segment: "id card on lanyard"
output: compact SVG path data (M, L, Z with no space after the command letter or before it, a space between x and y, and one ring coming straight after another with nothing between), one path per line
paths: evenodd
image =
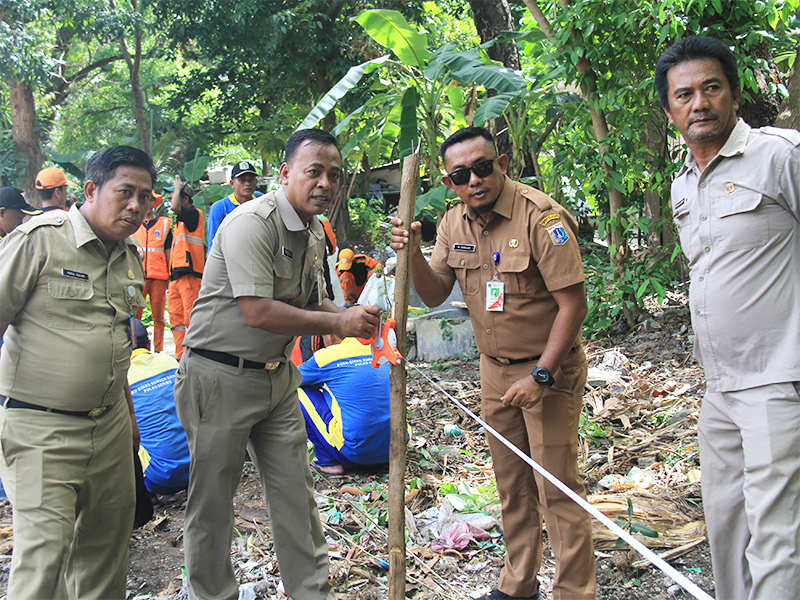
M497 265L499 264L500 256L499 252L493 252L494 273L492 279L486 283L486 311L502 312L504 304L504 282L500 281L498 276Z

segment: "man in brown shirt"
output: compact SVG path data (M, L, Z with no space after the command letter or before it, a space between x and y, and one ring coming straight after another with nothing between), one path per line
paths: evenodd
M576 222L565 209L534 188L507 179L508 156L499 155L490 133L483 128L460 129L441 145L441 156L448 174L442 180L463 201L444 214L430 265L419 250L419 235L414 236L412 271L414 287L429 307L445 301L457 279L468 305L481 358L482 413L487 423L579 494L585 494L577 469L577 433L587 366L579 334L587 310ZM537 578L542 556L541 521L543 516L556 560L554 600L595 598L595 569L589 516L492 436L489 441L501 503L507 555L497 588L483 596L483 600L514 599L533 600L541 598ZM410 237L399 219L393 219L392 248L401 249ZM418 235L422 226L416 221L410 227Z

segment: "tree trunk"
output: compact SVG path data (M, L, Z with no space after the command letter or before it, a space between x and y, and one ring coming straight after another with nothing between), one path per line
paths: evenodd
M800 130L800 45L798 45L797 52L792 72L790 73L786 82L789 94L782 102L778 116L775 122L776 127L790 128Z
M483 43L495 38L503 31L511 31L515 29L507 0L497 0L490 2L483 0L468 0L473 13L476 29ZM509 69L521 70L518 49L515 43L509 44L495 44L487 49L487 53L491 59L500 62ZM512 156L512 144L507 131L507 124L504 115L496 118L496 129L499 133L496 137L499 153ZM517 165L520 173L525 165ZM495 95L494 91L490 89L489 96Z
M740 117L752 127L757 128L773 125L779 113L781 103L781 99L777 91L770 93L770 80L778 81L778 72L768 45L763 42L751 48L750 53L755 58L763 59L769 67L769 71L759 68L754 70L754 74L758 88L756 94L750 93L752 101L741 104L738 113Z
M43 158L36 116L35 104L32 86L13 76L9 83L9 97L10 113L12 124L12 136L16 149L17 154L23 158L23 171L19 186L26 194L30 203L38 207L41 203L35 185L35 178L42 166Z
M602 110L597 107L596 98L596 89L591 64L582 56L578 61L577 66L578 71L589 75L581 86L581 93L587 102L600 154L603 159L607 156L607 149L604 141L608 136L609 131L607 121ZM621 280L625 274L625 260L626 246L619 226L610 227L610 257ZM550 24L538 5L537 0L524 0L526 5L544 33L555 44L555 38L552 33ZM624 197L620 191L609 183L608 188L610 214L612 218L624 208ZM623 306L623 311L626 322L630 328L635 326L633 311ZM609 182L609 175L615 169L602 159L604 171ZM562 6L569 6L569 0L559 0ZM572 36L580 37L580 32L573 29Z
M130 54L124 35L121 36L119 41L122 54L128 66L134 103L134 107L141 148L145 153L150 154L150 138L147 125L147 121L145 96L140 82L140 71L142 59L142 32L141 27L138 22L134 26L134 56ZM132 9L138 13L138 0L131 0Z

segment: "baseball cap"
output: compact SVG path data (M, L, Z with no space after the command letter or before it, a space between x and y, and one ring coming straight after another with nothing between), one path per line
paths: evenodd
M65 174L61 169L54 167L50 167L40 171L36 178L35 187L38 189L48 189L60 187L64 185L73 186L79 185L67 179Z
M234 165L231 174L231 179L234 179L242 175L251 173L257 175L254 165L248 161L240 161Z
M0 207L19 210L27 215L40 215L42 211L28 204L27 200L23 191L14 187L5 187L0 190Z
M345 248L340 251L339 256L339 260L337 263L337 269L346 271L351 269L353 261L354 255L353 250Z

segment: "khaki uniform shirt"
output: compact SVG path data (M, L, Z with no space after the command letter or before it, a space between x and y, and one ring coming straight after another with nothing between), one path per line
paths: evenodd
M767 384L800 380L800 200L800 132L774 128L752 129L740 119L724 146L702 173L691 153L671 186L673 214L690 267L690 304L695 337L695 355L704 367L709 391L721 392L746 389Z
M584 282L581 257L577 241L577 224L566 209L538 190L506 178L504 187L492 211L488 213L489 222L484 224L461 202L446 213L440 226L430 265L435 272L448 278L458 280L472 319L477 347L481 353L494 357L517 359L539 357L543 352L559 307L550 292ZM496 272L492 257L498 252L497 277L504 284L505 300L503 312L486 311L486 286Z
M130 363L131 348L128 319L143 302L144 274L135 244L131 238L117 243L109 255L77 207L73 205L68 214L54 213L23 224L0 242L0 321L9 323L0 357L0 394L25 402L65 410L81 411L125 401L123 388Z
M199 295L191 314L189 330L184 341L184 346L232 354L241 358L264 363L288 360L294 338L250 327L245 320L237 299L243 296L271 298L301 308L319 304L326 296L322 267L326 254L323 227L317 218L304 225L281 189L249 201L227 215L217 232L207 260Z

